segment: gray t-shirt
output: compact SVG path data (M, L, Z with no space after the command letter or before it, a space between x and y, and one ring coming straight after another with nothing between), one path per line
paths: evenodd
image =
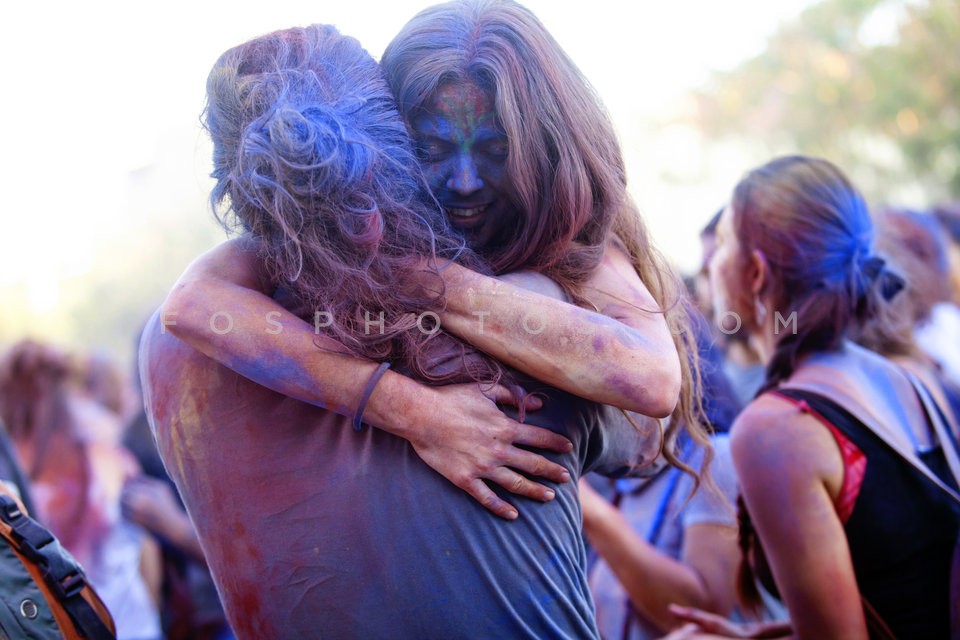
M622 470L637 435L629 430L602 430L596 405L548 388L543 409L528 414L528 421L566 435L575 445L571 453L547 455L570 470L572 481L556 486L556 498L546 505L510 495L522 515L514 522L501 520L423 463L408 442L368 426L355 432L347 418L270 392L218 365L169 336L153 334L144 351L147 400L163 458L195 524L233 628L240 638L426 639L487 638L596 638L597 632L587 581L577 481L586 470Z

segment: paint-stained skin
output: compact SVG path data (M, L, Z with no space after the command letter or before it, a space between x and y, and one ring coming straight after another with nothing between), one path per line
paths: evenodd
M605 346L605 340L600 336L594 336L592 340L592 344L594 352L598 354L602 352Z
M384 615L409 626L407 637L462 637L465 628L478 637L561 637L560 629L570 630L569 637L593 637L592 612L583 606L589 599L583 570L585 551L580 534L576 480L585 466L620 467L624 460L601 442L621 437L639 445L632 429L602 430L592 406L568 395L544 388L545 407L529 420L550 426L572 439L574 451L547 456L571 470L574 481L555 486L556 498L548 504L521 503L522 518L506 524L419 460L411 445L378 429L353 430L347 418L275 393L253 383L186 346L153 322L146 329L142 360L145 364L145 400L163 457L196 526L234 629L241 638L315 638L321 620L331 637L382 637Z
M520 217L515 188L508 173L509 146L507 138L497 119L492 98L488 92L471 82L443 85L411 123L421 162L432 192L445 208L452 223L464 231L474 246L480 250L506 241Z
M629 326L606 315L599 316L578 308L573 308L570 312L571 316L578 322L599 325L604 325L604 332L612 330L617 342L628 348L644 348L649 344ZM623 317L627 317L641 307L631 307L627 305L622 305L619 315ZM602 338L597 335L592 344L595 350L607 348ZM602 310L605 314L615 315L616 311L609 305Z

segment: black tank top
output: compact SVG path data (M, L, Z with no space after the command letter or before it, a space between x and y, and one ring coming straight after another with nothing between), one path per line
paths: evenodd
M779 389L776 394L805 402L857 446L867 458L865 475L852 512L844 527L860 592L899 639L912 640L950 638L950 579L951 563L960 532L960 507L946 493L890 447L887 443L834 401L814 393L790 389ZM923 462L950 487L957 488L941 448L918 453Z

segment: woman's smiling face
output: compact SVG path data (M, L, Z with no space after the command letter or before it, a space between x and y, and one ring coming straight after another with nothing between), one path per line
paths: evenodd
M498 121L493 101L489 93L472 82L446 84L440 87L418 115L412 118L411 125L422 166L433 194L444 207L452 224L463 231L475 249L482 251L503 236L503 231L516 223L520 215L516 193L507 169L509 146L506 135Z

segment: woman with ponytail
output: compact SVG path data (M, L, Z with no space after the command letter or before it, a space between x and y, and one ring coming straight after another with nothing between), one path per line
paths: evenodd
M748 173L738 184L720 222L710 275L718 321L730 331L739 323L767 364L766 383L733 424L731 448L742 491L740 526L744 563L740 586L747 596L755 595L754 574L780 593L789 610L794 638L950 638L950 571L960 523L960 508L938 483L957 489L946 463L956 442L940 442L929 422L918 391L902 369L853 342L867 322L884 323L890 300L904 284L873 251L873 226L863 199L839 169L825 160L800 156L780 157ZM698 623L706 630L750 637L757 629L740 629L706 614L678 609L674 612Z

